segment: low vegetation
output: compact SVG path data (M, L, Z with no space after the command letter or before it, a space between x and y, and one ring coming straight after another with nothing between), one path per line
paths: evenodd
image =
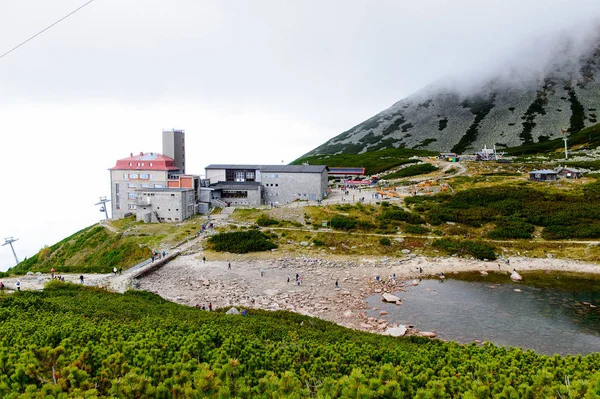
M406 199L406 203L423 212L427 221L435 226L447 222L458 223L474 227L480 227L491 223L496 227L488 234L490 238L500 239L521 238L531 238L535 226L542 227L542 237L546 239L596 239L600 237L600 182L587 183L582 189L565 192L543 191L526 186L495 186L487 188L469 189L459 192L455 195L442 194L431 197L412 197Z
M414 156L427 156L436 155L437 153L429 151L403 148L387 148L379 150L366 152L359 154L326 154L304 157L295 160L292 164L299 165L307 162L312 165L323 164L333 167L364 167L368 175L376 174L404 164L420 162L418 159L408 159Z
M22 261L8 272L14 274L23 274L29 271L48 273L52 267L58 273L109 273L113 267L126 269L150 257L153 251L165 246L172 246L183 241L187 238L193 236L198 232L203 219L199 215L179 224L165 223L145 224L141 222L136 222L134 217L121 219L110 222L110 229L98 224L86 228L70 236L51 246L45 246L36 254Z
M497 259L495 252L495 248L491 245L482 241L468 240L458 240L447 238L443 238L441 239L437 239L433 241L433 246L442 250L449 254L456 254L462 256L471 256L477 259L484 260L484 259L491 260Z
M382 177L385 179L395 179L409 177L424 174L430 173L438 170L439 168L429 163L418 163L420 164L411 165L403 168L396 172L391 173Z
M490 397L523 398L553 397L590 398L600 394L599 355L557 357L548 357L514 348L468 345L417 338L400 339L350 330L322 320L292 313L249 310L247 316L225 315L223 311L209 312L174 304L147 292L127 292L121 295L54 281L44 292L22 292L0 298L0 334L3 338L0 342L0 396L7 399L20 397L35 398L73 397L166 398L176 397L221 398L277 397L296 398L438 398L445 397L486 398Z
M119 234L114 233L99 225L95 225L82 230L51 246L46 246L33 256L22 261L16 266L9 270L10 273L23 274L29 271L38 271L46 273L53 267L57 273L68 272L78 272L109 273L113 267L127 268L136 264L152 255L152 250L146 246L140 246L138 240L134 237L123 237Z
M269 236L262 232L257 230L248 230L244 231L238 231L222 233L213 236L208 239L208 248L218 252L243 253L265 251L277 248L277 245L271 241Z

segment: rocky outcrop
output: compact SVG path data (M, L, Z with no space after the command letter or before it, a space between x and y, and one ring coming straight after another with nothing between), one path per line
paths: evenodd
M305 155L348 153L354 154L386 148L411 148L471 154L487 145L489 149L494 145L499 149L537 142L560 137L562 128L577 131L597 123L600 107L598 92L600 88L600 33L599 38L584 51L563 46L555 46L556 53L549 65L539 72L515 71L515 75L523 75L519 80L494 77L466 90L463 84L446 81L438 82L398 102L387 109L330 140Z

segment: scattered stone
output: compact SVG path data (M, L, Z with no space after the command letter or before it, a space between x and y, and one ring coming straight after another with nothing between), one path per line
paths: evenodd
M514 292L520 292L518 293L523 292L519 289L514 289Z
M302 242L301 241L299 245L305 247L309 246L309 243L305 241Z
M359 326L364 329L370 329L373 327L369 324L363 323L362 322Z
M386 330L384 334L385 335L387 335L395 337L401 337L405 335L407 330L407 328L403 325L401 325L397 327L391 327Z
M348 310L344 312L343 315L346 318L350 318L354 315L353 314L351 310Z
M380 311L380 316L386 315L389 313L386 311Z
M514 281L520 281L522 280L522 276L518 273L515 271L513 271L510 276L510 278Z
M423 337L430 338L434 338L438 335L432 332L420 332L419 335Z
M417 280L413 280L411 284L413 286L417 286L419 285L419 281Z
M382 293L382 301L386 302L390 302L395 303L401 300L400 299L400 298L394 295L388 293L384 293L383 295Z
M411 252L412 251L408 249L404 249L400 251L404 254L410 254Z
M488 272L486 271L480 271L480 274L483 276L487 276L488 274Z

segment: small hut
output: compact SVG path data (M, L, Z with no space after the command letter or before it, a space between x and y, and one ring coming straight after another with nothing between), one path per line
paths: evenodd
M541 182L544 181L556 181L558 175L556 171L552 170L535 170L529 173L529 180Z
M580 170L574 168L566 167L559 167L556 171L559 176L573 179L577 179L582 177L584 173Z

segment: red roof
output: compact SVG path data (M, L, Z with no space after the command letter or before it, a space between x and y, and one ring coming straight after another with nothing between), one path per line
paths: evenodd
M141 153L138 155L131 154L131 156L123 159L117 160L115 167L108 169L111 170L151 170L174 171L179 169L175 165L173 159L158 153Z

